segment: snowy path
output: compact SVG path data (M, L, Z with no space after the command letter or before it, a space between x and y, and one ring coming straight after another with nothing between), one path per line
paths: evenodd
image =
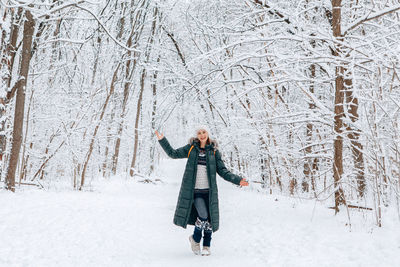
M393 266L399 266L400 258L400 232L395 224L388 223L384 229L371 228L373 233L368 233L368 226L353 227L352 233L344 225L347 221L346 217L334 217L332 211L317 203L313 216L314 202L290 199L283 197L269 196L235 187L219 178L220 218L220 230L213 235L212 246L212 257L201 257L193 255L189 247L188 237L193 228L183 229L172 224L172 220L181 178L183 171L184 161L164 161L159 171L165 171L166 183L156 185L127 182L122 179L93 184L94 192L60 192L28 191L12 194L0 190L0 266L172 266L176 267L215 266Z

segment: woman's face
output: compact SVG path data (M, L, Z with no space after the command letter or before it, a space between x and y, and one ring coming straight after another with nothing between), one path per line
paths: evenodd
M207 141L208 137L208 132L205 130L200 130L197 132L197 136L200 141L204 143L205 142Z

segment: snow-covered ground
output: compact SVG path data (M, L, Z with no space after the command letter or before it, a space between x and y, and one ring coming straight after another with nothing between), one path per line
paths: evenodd
M212 241L212 255L208 257L195 256L190 249L188 237L193 231L192 225L185 229L173 225L172 220L185 160L164 160L158 170L164 182L156 185L139 183L119 176L107 181L92 182L91 191L81 192L49 190L23 190L14 194L0 190L0 266L172 266L176 267L217 266L400 266L400 230L394 216L386 221L383 228L374 227L371 222L371 211L364 211L365 220L355 219L362 217L351 213L352 229L345 225L348 221L345 212L334 217L332 210L326 208L328 203L322 204L311 201L302 201L277 195L268 195L257 192L256 188L239 188L218 177L220 208L220 230L214 233Z

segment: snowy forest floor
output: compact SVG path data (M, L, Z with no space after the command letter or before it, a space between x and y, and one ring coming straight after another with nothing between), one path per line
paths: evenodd
M220 208L220 228L212 237L212 255L208 257L195 256L190 249L188 237L193 232L193 225L185 229L173 225L172 221L185 161L179 160L164 160L157 170L164 181L157 184L145 184L121 177L114 177L109 180L93 181L86 192L80 192L56 189L45 190L21 189L16 194L0 190L0 266L172 266L176 267L217 266L400 266L400 233L395 215L384 220L384 227L380 228L373 225L373 211L352 211L351 216L352 229L345 225L349 221L345 211L335 216L333 210L326 208L330 204L275 195L269 195L257 192L255 184L249 188L239 188L218 177Z

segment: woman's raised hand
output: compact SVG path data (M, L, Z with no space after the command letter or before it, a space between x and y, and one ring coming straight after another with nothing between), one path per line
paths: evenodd
M159 133L156 129L155 133L157 136L158 140L160 140L165 136L161 133Z
M240 186L247 186L250 184L244 179L243 178L240 182Z

